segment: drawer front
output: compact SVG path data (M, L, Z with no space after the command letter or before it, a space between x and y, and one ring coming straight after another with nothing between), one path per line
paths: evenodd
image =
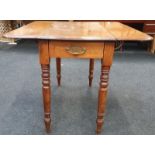
M155 33L155 21L146 21L144 25L144 32L148 33L152 34L150 33Z
M89 42L71 41L50 41L49 44L50 57L59 58L103 58L103 54L104 44L103 42Z

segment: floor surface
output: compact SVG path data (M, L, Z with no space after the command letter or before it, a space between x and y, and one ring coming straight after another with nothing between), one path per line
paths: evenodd
M142 48L137 48L137 45L128 47L122 52L116 52L110 75L110 81L105 118L104 127L102 134L107 135L155 134L155 55L153 55ZM0 134L25 134L46 134L44 130L42 97L41 86L41 72L38 57L38 53L36 43L31 41L22 41L16 46L0 46L0 126ZM58 134L71 135L90 135L95 134L96 122L97 95L98 91L100 71L100 61L96 59L95 65L93 85L91 89L88 86L88 72L89 60L62 59L62 86L57 88L56 73L55 60L52 58L51 63L52 100L52 121L53 125L51 134L58 135Z

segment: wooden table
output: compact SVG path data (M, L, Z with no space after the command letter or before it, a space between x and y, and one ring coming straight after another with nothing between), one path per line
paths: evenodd
M118 22L63 22L41 21L36 21L27 25L15 30L5 34L5 37L12 38L33 39L37 39L39 44L39 55L42 73L42 86L44 109L44 118L46 130L48 132L50 131L51 123L51 98L50 75L50 58L56 58L57 72L58 85L62 84L61 83L61 58L85 58L90 59L89 80L90 87L92 82L93 76L93 71L94 59L101 59L101 72L99 88L98 100L97 125L96 132L100 134L103 125L106 102L107 91L108 87L109 75L110 70L113 60L115 41L149 41L153 39L146 34L122 24Z

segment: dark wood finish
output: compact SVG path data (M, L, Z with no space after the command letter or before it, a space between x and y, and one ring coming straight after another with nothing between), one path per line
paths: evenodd
M50 58L57 58L57 72L58 84L60 84L61 66L61 58L86 58L91 59L90 64L90 81L92 80L93 68L94 64L93 63L93 58L100 58L102 63L101 64L101 73L99 91L98 102L97 125L96 132L100 134L103 125L106 102L107 93L109 77L110 68L112 64L113 60L114 48L115 41L126 40L133 41L131 40L144 41L148 41L152 39L149 35L145 34L134 29L124 25L117 22L51 22L41 21L39 22L34 22L23 27L8 33L4 36L12 38L18 38L35 39L39 40L39 55L42 73L42 86L44 109L44 115L45 124L47 132L51 131L50 130L51 122L50 110L51 112L51 99L50 76ZM66 50L66 47L72 50L70 51Z
M89 87L93 86L92 85L93 76L94 66L94 59L90 59L89 66L89 78L88 76L89 80Z
M144 30L144 32L149 34L152 35L153 39L150 44L149 48L149 52L150 50L154 55L155 51L155 20L150 20L152 21L145 21L144 26L143 32Z
M56 64L57 74L57 78L58 86L62 85L61 84L61 59L60 58L56 58Z
M101 132L104 119L104 115L105 111L107 94L108 85L109 77L110 68L112 64L114 51L114 43L105 43L104 54L104 55L101 62L101 70L100 83L99 92L98 101L98 105L97 122L97 126L96 133L99 134Z
M151 20L153 21L145 21L143 29L144 32L150 34L155 34L155 20Z
M149 34L155 34L155 24L147 24L146 26L145 24L145 28L144 31Z

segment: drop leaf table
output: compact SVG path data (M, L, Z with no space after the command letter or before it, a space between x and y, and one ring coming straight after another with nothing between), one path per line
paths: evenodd
M50 75L50 58L56 58L57 74L58 85L61 86L61 58L85 58L90 60L89 69L89 86L91 86L93 77L94 59L101 59L101 71L99 88L98 99L98 104L97 117L96 124L97 122L96 132L99 133L102 131L102 127L104 119L104 115L106 103L106 99L108 86L109 76L110 70L113 60L115 41L149 41L153 38L144 33L125 25L118 22L75 22L71 21L67 22L57 21L36 21L29 24L5 34L5 37L10 38L30 39L34 39L38 41L39 53L39 57L41 66L42 74L42 88L44 108L44 120L47 133L51 128L51 98Z

